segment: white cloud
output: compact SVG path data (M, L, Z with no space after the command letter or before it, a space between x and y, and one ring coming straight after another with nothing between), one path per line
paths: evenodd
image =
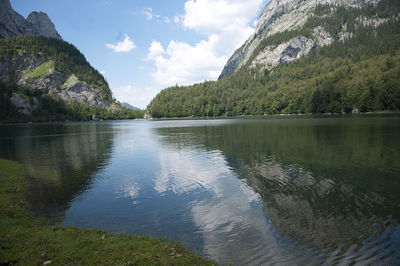
M246 28L247 28L250 21L256 16L263 1L261 0L249 0L245 1L239 0L190 0L185 3L185 13L183 23L186 28L195 30L201 33L212 34Z
M105 76L106 72L105 70L101 70L100 72L103 76L104 74Z
M125 35L125 39L121 42L116 43L118 44L106 44L106 48L107 47L114 50L116 52L129 52L134 49L136 48L136 46L126 33Z
M156 59L166 53L160 42L154 41L153 41L150 46L147 58L149 60L158 60Z
M152 20L154 18L158 21L163 21L167 24L169 24L171 22L170 18L166 16L162 16L158 14L153 13L153 12L152 8L148 7L150 8L145 8L142 10L142 14L146 16L145 17L149 20Z
M174 17L174 21L177 25L178 24L181 22L181 16L176 16Z
M153 41L153 42L149 49L148 58L154 61L157 71L151 75L159 83L166 86L177 84L190 84L196 81L202 81L217 78L220 72L220 69L225 63L228 57L224 56L218 56L213 51L213 47L218 40L218 36L212 35L208 41L202 41L194 46L189 45L188 43L182 42L170 41L166 51L164 49L159 42Z
M142 12L146 17L149 21L150 20L153 18L152 9L153 8L144 8Z
M150 45L147 58L153 61L157 70L152 75L157 82L165 86L175 85L173 84L185 85L206 80L215 80L219 75L227 61L236 49L240 47L244 42L254 31L253 22L255 17L262 6L263 0L250 0L246 1L238 0L188 0L185 4L185 14L182 16L174 16L174 22L181 25L186 29L193 30L206 37L197 43L192 45L188 43L171 40L165 49L158 41L153 41Z
M113 94L118 101L122 102L126 102L136 107L143 109L145 109L151 100L159 91L161 90L150 87L144 88L134 88L133 86L129 85L128 86L124 86L117 88L113 88L112 90Z

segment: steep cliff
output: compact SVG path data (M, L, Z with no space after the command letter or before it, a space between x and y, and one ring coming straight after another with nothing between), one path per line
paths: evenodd
M0 0L0 38L6 38L16 36L26 35L33 36L40 36L53 38L62 39L56 30L54 25L46 14L42 12L32 12L26 19L20 14L13 10L9 0Z
M40 36L49 37L51 38L62 39L60 35L58 33L54 25L51 21L47 14L42 12L33 12L27 17L27 21L38 31L39 35Z
M271 0L264 9L257 22L257 26L253 35L230 57L219 78L230 75L246 65L253 68L258 65L263 66L269 70L281 63L288 62L308 54L312 50L331 44L335 39L330 32L320 25L314 25L314 28L310 28L309 18L322 18L330 16L332 11L340 7L347 8L358 9L377 4L379 0L367 0L363 1L359 0ZM273 40L283 35L288 32L291 38L283 40L277 46ZM342 39L351 36L343 30L340 36ZM305 32L306 28L310 32Z

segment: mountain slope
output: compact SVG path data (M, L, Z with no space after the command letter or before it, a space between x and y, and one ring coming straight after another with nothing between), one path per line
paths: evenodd
M1 103L0 114L0 121L55 120L64 120L115 119L143 117L139 111L133 111L123 107L113 98L112 93L104 77L88 63L84 56L77 48L63 40L46 14L41 12L32 12L26 20L13 10L8 0L0 0L0 37L5 37L0 39L0 99Z
M355 0L271 0L264 9L257 22L257 27L254 34L237 50L228 61L221 74L219 79L232 74L246 64L254 66L261 63L269 68L271 68L281 63L288 62L307 54L312 50L331 44L334 40L330 33L320 25L316 25L312 29L307 23L311 17L324 17L328 15L330 11L339 7L358 9L369 5L376 4L379 0L367 0L363 1ZM283 33L290 33L290 38L280 41L278 46L270 44L271 36L279 36ZM303 27L310 28L310 33L304 36L304 32L298 30ZM342 31L340 38L346 38L348 32Z
M341 6L319 5L314 7L313 12L301 26L272 34L259 42L243 65L219 81L202 83L184 87L172 87L164 90L154 98L148 107L149 112L155 117L174 116L204 116L259 115L283 113L317 113L324 112L345 113L353 110L370 111L400 111L400 24L399 20L400 2L393 0L382 0L377 4L372 4L360 7L357 2L353 1ZM316 30L319 36L331 36L330 44L321 45L316 36ZM278 49L285 50L274 57L263 56ZM280 16L286 16L284 11ZM272 27L271 32L277 30ZM262 60L256 61L260 56Z
M27 36L20 36L4 39L0 39L0 82L5 83L11 83L38 90L51 95L56 96L68 101L75 100L92 104L104 106L110 105L112 101L112 94L105 79L99 72L92 68L85 58L74 46L63 41L52 38L48 38Z
M103 76L88 63L83 55L72 45L61 40L51 38L28 36L18 36L0 40L0 121L33 121L111 119L121 119L143 117L143 113L122 107L113 97L110 89Z

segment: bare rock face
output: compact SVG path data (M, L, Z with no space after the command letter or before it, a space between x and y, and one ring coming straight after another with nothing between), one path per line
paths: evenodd
M313 38L316 42L319 48L327 45L330 45L334 40L331 36L329 32L326 31L323 27L319 26L314 29L313 30Z
M323 46L331 44L334 40L328 32L324 28L319 26L313 30L313 38L308 38L304 36L300 36L293 38L287 42L279 44L278 46L270 45L265 48L255 57L251 63L250 68L254 68L258 66L262 66L262 68L270 70L280 64L290 62L301 57L309 54L313 50Z
M303 36L301 36L292 40L287 48L282 52L279 63L284 63L292 61L295 59L299 58L303 55L309 54L308 53L312 50L310 49L316 48L316 44L314 41Z
M27 21L31 23L33 26L38 32L40 36L49 37L51 38L62 39L61 37L56 30L55 26L54 25L51 21L47 14L42 12L33 12L28 16Z
M0 0L0 38L6 38L18 35L38 35L38 32L32 27L30 23L25 20L25 18L18 13L13 10L9 0Z
M26 98L23 97L17 93L12 93L10 100L18 109L18 111L28 116L31 115L32 111L34 111L38 106L38 100L34 97L30 100Z
M60 35L58 34L54 25L46 14L42 12L34 12L29 15L27 20L13 9L11 5L9 0L0 0L0 38L7 38L15 36L25 35L34 36L41 36L62 39Z
M80 81L76 76L72 74L67 80L60 85L54 88L50 93L51 95L62 99L67 102L76 101L83 103L105 107L110 105L112 101L102 99L101 93L96 90L93 86L89 85L85 82Z
M261 65L265 69L270 70L279 64L289 62L308 54L311 50L316 48L317 44L311 39L309 39L303 36L299 36L277 46L269 46L264 49L251 63L250 68L254 68Z
M380 0L272 0L266 5L257 22L257 26L253 35L238 49L235 52L228 61L221 74L219 79L232 74L246 64L252 67L263 65L266 68L271 68L281 63L288 62L307 54L313 49L331 44L334 40L329 33L321 27L318 27L313 30L313 36L310 40L303 36L298 36L288 42L282 43L275 47L268 45L257 54L253 54L262 41L275 34L280 32L289 31L301 28L314 13L316 6L326 4L334 6L344 6L350 8L357 8L364 7L371 4L377 4Z

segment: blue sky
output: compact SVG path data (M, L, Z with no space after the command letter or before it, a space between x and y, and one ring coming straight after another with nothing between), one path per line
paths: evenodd
M26 18L31 11L43 11L49 15L63 39L75 45L85 56L91 65L103 73L117 99L122 102L126 102L143 109L161 89L174 85L187 85L206 80L215 80L230 56L252 33L255 27L254 23L267 1L263 0L172 0L165 1L157 0L71 0L65 1L43 0L11 0L12 7Z

